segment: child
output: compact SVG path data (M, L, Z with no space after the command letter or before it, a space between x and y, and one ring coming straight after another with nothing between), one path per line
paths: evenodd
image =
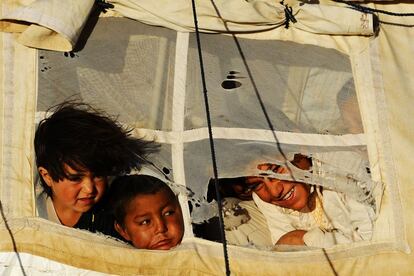
M108 234L112 233L113 225L100 204L103 200L109 176L117 175L128 172L132 169L138 169L142 163L145 163L145 156L156 149L156 144L136 138L130 136L131 130L122 128L120 124L86 104L73 102L64 102L55 108L52 115L40 122L36 130L34 143L37 167L43 192L38 198L37 207L39 216L67 226L89 230L93 232L98 231Z
M133 244L136 248L147 249L167 250L178 245L181 241L184 233L184 226L181 208L178 199L169 186L157 178L146 175L129 175L116 178L110 187L111 205L115 219L115 228L122 237Z
M246 188L252 192L253 199L260 210L266 218L272 238L273 244L302 245L325 248L338 244L372 239L373 227L376 215L374 208L368 204L363 204L342 193L337 192L317 186L295 181L282 180L268 176L250 176L245 179ZM258 165L258 170L271 171L280 174L290 173L286 167L268 163ZM295 166L304 170L309 170L312 165L305 156L297 155Z

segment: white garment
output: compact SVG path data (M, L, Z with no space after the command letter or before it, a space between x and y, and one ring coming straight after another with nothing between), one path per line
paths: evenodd
M54 207L52 199L44 193L42 193L36 197L36 207L39 218L40 217L56 223L61 224Z
M265 217L271 234L273 245L285 234L294 230L304 230L308 232L304 235L304 241L307 246L327 248L337 244L366 240L370 240L372 237L374 220L376 215L372 207L360 203L355 200L340 193L328 190L323 190L322 204L325 215L323 219L326 224L330 225L329 229L320 226L316 221L312 213L304 213L280 207L263 201L253 192L253 198L256 204Z
M248 201L243 201L236 198L230 198L226 197L224 201L224 209L235 208L239 211L237 212L232 212L224 211L224 218L226 240L230 244L242 246L252 246L263 249L270 248L273 246L270 233L265 218L252 200Z

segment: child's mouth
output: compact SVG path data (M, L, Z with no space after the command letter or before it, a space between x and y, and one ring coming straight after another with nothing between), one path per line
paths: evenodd
M295 186L293 186L286 194L281 197L278 201L285 201L289 200L293 197L295 190Z
M90 205L94 203L95 197L96 196L91 196L93 197L88 197L77 199L81 202L86 205Z
M152 244L151 249L166 250L170 249L172 247L171 244L171 240L169 239L165 239L161 240L157 242L153 245Z

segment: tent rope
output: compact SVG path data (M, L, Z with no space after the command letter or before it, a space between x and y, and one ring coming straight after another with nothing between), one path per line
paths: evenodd
M1 200L0 201L0 211L1 217L8 232L13 246L13 250L16 254L17 259L22 272L23 276L27 276L26 272L25 272L23 264L21 258L20 254L17 248L16 241L14 237L13 233L8 223L4 210Z
M293 14L293 10L292 7L289 7L288 4L284 4L284 2L283 0L279 3L285 7L284 9L285 15L285 20L284 24L286 29L288 29L290 24L290 22L294 23L298 22L297 21Z
M210 146L214 178L215 194L216 192L218 208L220 232L222 241L224 256L226 275L230 275L229 258L228 259L227 243L225 235L224 227L223 214L222 209L223 211L222 199L219 191L218 176L218 172L216 158L213 135L212 132L212 125L210 115L210 110L209 105L208 94L206 86L205 76L202 53L201 48L201 43L196 10L195 2L196 1L192 0L192 6L194 21L196 38L199 58L200 66L200 70L201 76L205 107L208 129Z
M351 7L351 8L364 13L380 13L392 16L404 17L409 16L414 16L414 13L397 13L379 9L370 8L365 6L361 6L360 4L352 3L342 0L333 0L333 1L346 4Z
M104 0L95 0L95 4L100 8L103 13L106 13L107 11L107 9L113 9L114 7L114 5L110 3L108 3Z

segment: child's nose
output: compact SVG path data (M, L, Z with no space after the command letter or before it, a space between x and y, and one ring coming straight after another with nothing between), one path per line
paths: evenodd
M264 182L266 189L269 194L273 199L277 199L279 197L283 190L283 186L281 182L281 180L273 179L266 179Z
M84 181L83 182L82 188L85 193L92 193L94 190L95 185L95 181L94 178L90 177L85 177Z
M163 218L157 218L155 224L156 222L156 233L163 233L167 231L167 226Z

